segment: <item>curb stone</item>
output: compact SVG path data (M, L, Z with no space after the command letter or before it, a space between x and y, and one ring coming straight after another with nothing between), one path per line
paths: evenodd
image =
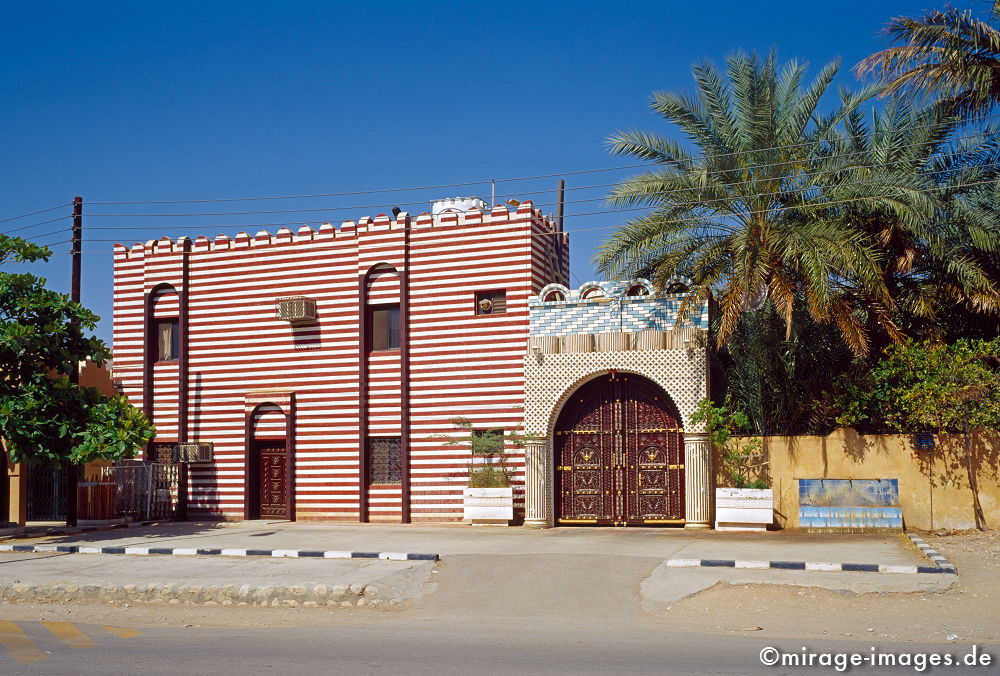
M923 541L919 536L905 532L912 542L934 565L927 566L915 565L791 561L741 560L711 559L668 559L666 563L667 567L701 567L705 568L720 567L748 569L770 569L827 572L861 572L903 574L950 574L957 575L957 568L938 552Z
M273 550L259 549L177 548L121 546L101 547L78 545L32 545L0 544L0 552L25 553L61 553L135 555L221 556L252 557L297 558L358 559L373 559L399 561L439 561L439 554L394 552L368 552L277 549Z
M669 567L723 567L745 569L770 569L827 572L861 572L907 574L957 574L953 567L887 564L841 563L794 561L734 560L700 559L668 559L665 564Z
M40 602L81 601L113 603L185 604L242 605L256 606L355 607L393 607L401 602L394 597L384 598L376 585L356 584L330 586L326 585L304 586L265 586L243 585L237 589L232 586L208 586L175 584L149 585L86 585L52 584L42 585L0 584L0 598L5 602Z
M948 569L948 572L958 573L955 565L928 544L920 537L907 531L906 534L913 543L922 553L939 567Z
M153 525L157 525L161 522L153 521L143 521L139 522L132 522L90 526L68 527L57 527L49 529L35 530L30 529L21 533L11 534L0 537L0 539L6 540L13 539L27 539L60 535L68 535L101 531L116 530L149 526Z

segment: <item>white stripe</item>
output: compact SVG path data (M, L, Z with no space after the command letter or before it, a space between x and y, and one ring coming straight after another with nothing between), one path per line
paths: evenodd
M768 569L770 565L769 561L749 560L735 560L735 568L758 569Z
M805 562L805 570L831 572L838 572L842 571L842 567L840 563L820 562Z
M701 559L671 559L666 562L667 567L701 567Z
M398 552L380 552L378 558L385 560L400 560L404 561L407 560L407 554Z

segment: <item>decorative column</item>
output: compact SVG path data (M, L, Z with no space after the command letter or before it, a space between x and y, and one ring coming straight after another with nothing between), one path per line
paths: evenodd
M548 459L549 440L545 438L534 438L525 445L525 517L524 526L531 528L546 528L552 526L550 493L552 484L550 479L551 469Z
M684 433L685 450L685 510L686 528L710 528L712 487L711 476L711 446L705 433Z

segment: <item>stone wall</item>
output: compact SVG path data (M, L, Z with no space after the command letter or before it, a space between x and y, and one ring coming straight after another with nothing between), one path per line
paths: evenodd
M799 479L898 479L899 498L905 527L924 530L974 528L973 503L965 465L962 435L937 435L933 451L915 451L911 435L860 435L851 429L839 429L827 436L764 437L766 473L771 479L774 491L776 519L779 527L798 528ZM988 527L1000 530L1000 435L977 433L972 438L973 459L977 472L981 500ZM719 475L719 485L724 485L725 478Z

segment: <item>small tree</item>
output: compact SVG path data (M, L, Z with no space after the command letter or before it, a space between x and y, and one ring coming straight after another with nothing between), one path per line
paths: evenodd
M0 435L13 462L40 461L55 464L66 462L77 464L100 458L114 460L129 457L152 437L153 429L142 413L130 405L124 397L107 397L94 388L79 387L66 377L86 359L101 365L111 354L102 341L85 333L95 328L98 317L65 295L45 288L45 280L30 274L0 272ZM0 264L47 261L51 253L47 248L0 234Z
M733 488L753 488L762 489L770 487L768 482L762 478L752 479L753 469L762 465L754 462L761 454L762 442L759 437L750 439L744 443L738 443L738 432L746 428L749 422L747 416L741 412L732 410L731 400L728 396L722 406L715 406L710 399L702 399L691 417L691 422L697 424L703 422L713 444L720 449L723 471L727 474Z
M435 438L442 439L447 446L468 446L473 457L468 466L468 486L474 488L493 488L510 486L511 473L506 462L505 441L509 441L518 447L523 447L529 438L514 431L506 431L501 428L491 428L483 430L476 430L468 419L461 417L454 417L450 422L461 434L453 437L441 436ZM477 457L482 462L476 463Z
M989 341L958 340L952 345L910 342L889 347L871 373L872 388L856 392L860 400L855 411L883 410L887 426L899 432L933 431L938 432L960 431L963 435L965 465L972 494L975 520L978 529L985 530L986 522L978 494L978 483L972 455L970 430L977 427L1000 430L1000 338Z

